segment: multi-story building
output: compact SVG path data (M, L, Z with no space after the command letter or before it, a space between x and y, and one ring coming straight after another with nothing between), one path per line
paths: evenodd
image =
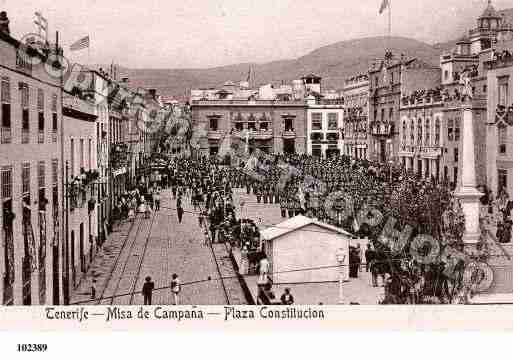
M513 102L511 99L511 88L513 88L513 52L498 52L494 55L493 59L485 63L487 70L487 103L488 111L486 124L487 150L486 164L487 172L487 186L496 194L503 190L507 192L511 198L513 195L513 182L511 178L513 174L513 141L511 140L513 136Z
M458 126L453 133L447 131L447 123L444 117L444 105L441 93L441 87L428 90L416 90L408 96L404 95L401 100L400 115L401 120L399 129L400 145L398 155L401 163L405 169L412 171L420 176L428 179L433 178L439 180L455 181L448 170L457 167L458 159L452 160L445 150L449 141L459 141L460 132Z
M384 58L376 61L369 70L369 134L370 160L381 162L397 162L399 146L399 113L401 94L405 82L412 84L417 81L439 76L439 68L425 63L415 58L407 59L404 55L397 59L391 52L387 52Z
M96 126L97 116L92 96L88 94L73 95L66 93L63 98L63 109L64 133L63 138L65 173L64 179L65 183L64 188L66 196L65 209L65 227L64 238L66 242L65 249L65 256L69 273L69 281L70 291L77 287L93 259L98 231L97 223L98 217L96 206L99 174L97 164L97 145Z
M445 150L449 157L452 153L452 161L459 164L452 167L452 179L456 184L458 171L461 166L459 155L462 151L459 137L460 125L463 114L460 98L461 78L465 72L470 77L472 86L473 98L470 104L474 120L475 137L476 173L478 184L495 183L495 179L488 177L491 175L496 176L486 167L490 165L489 156L494 156L488 152L486 123L491 120L487 111L487 95L495 89L488 90L487 71L495 66L491 63L494 53L501 49L510 47L510 42L513 38L513 28L506 17L500 15L489 1L485 11L478 17L476 27L472 29L458 41L454 50L441 56L440 64L442 73L442 79L444 106L444 115L447 126L448 135Z
M60 70L50 63L54 71L47 71L43 65L50 53L63 50L49 43L26 47L10 35L8 28L3 24L0 30L0 106L1 128L0 151L0 206L1 239L0 254L0 286L1 300L3 305L57 304L62 303L62 261L61 218L62 213L61 164L61 127L62 123L60 79L49 74Z
M345 107L344 116L344 129L343 133L344 149L344 154L353 158L364 159L368 159L368 132L367 134L369 115L369 78L367 74L360 74L347 79L344 86L344 103Z
M321 98L316 98L311 95L306 99L307 107L307 112L306 116L307 124L307 154L313 155L319 157L329 158L333 155L338 155L342 153L344 146L343 139L341 134L344 121L344 107L342 97L338 104L334 101L329 100L325 101Z

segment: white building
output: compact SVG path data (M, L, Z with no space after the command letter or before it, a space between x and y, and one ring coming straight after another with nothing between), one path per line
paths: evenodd
M271 265L272 280L274 284L293 283L334 282L339 281L342 269L344 278L348 278L349 252L349 245L351 234L341 229L304 216L297 216L265 230L260 234L264 243L263 247ZM345 267L340 267L336 253L341 249L346 253L345 260Z
M307 154L322 157L329 157L333 155L339 155L344 150L344 142L340 132L343 127L344 115L344 104L337 104L332 101L326 102L317 99L311 95L306 99L307 107L306 109L307 113L306 119L307 123Z

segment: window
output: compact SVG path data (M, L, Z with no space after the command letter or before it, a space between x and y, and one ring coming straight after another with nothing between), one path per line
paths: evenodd
M84 139L80 139L80 149L79 147L80 155L80 169L83 169L85 165L84 160Z
M410 135L411 145L414 145L415 143L415 126L413 118L410 123Z
M507 152L507 126L502 123L501 122L498 126L498 137L499 153L502 154L506 154Z
M74 162L75 158L74 147L74 139L71 139L70 142L70 170L69 174L70 176L74 176Z
M486 95L487 91L487 85L483 85L483 93L485 93Z
M265 131L267 131L269 128L269 122L260 122L260 130Z
M385 122L385 109L381 109L381 121Z
M394 109L392 108L390 108L389 113L389 121L393 121L393 119Z
M453 119L449 119L447 123L447 135L448 141L452 141L453 139L453 131L454 121Z
M5 143L3 144L11 143L12 139L11 126L11 115L10 82L8 77L2 77L1 82L0 94L2 106L1 107L2 114L1 115L1 139L0 143Z
M403 122L402 130L402 134L403 144L407 143L406 142L406 140L407 124L405 119Z
M460 120L461 119L457 118L455 120L455 126L454 139L455 141L459 141L460 139Z
M455 148L454 151L454 162L458 163L457 162L459 161L459 152L458 148Z
M338 113L328 113L328 130L337 130L338 126L338 117L339 119Z
M288 132L293 132L294 130L294 119L288 117L284 119L284 123L285 131Z
M1 168L1 174L0 178L1 182L1 199L3 200L7 200L12 198L12 169L10 166L6 166Z
M38 164L38 187L40 188L44 188L45 186L45 163L44 161L40 161Z
M417 129L418 133L417 140L417 145L421 145L423 137L423 131L422 124L422 120L419 118L417 122Z
M377 117L378 115L377 109L374 109L374 118L373 118L376 122L378 119Z
M30 163L23 163L22 166L21 178L22 186L22 194L23 196L30 195Z
M44 94L42 89L38 89L37 92L37 98L38 120L38 143L44 143L44 121L45 123L44 116Z
M23 83L19 83L19 88L21 101L22 119L22 143L29 143L30 120L29 119L29 89L27 84Z
M88 169L91 170L92 168L92 141L90 138L88 141Z
M322 130L322 113L312 113L312 130L316 131L317 130Z
M211 131L218 131L218 119L214 117L211 117L209 121L209 127Z
M55 186L58 182L58 161L57 159L53 159L52 162L52 182Z
M509 78L506 76L507 77L502 77L498 78L498 104L503 106L507 106L508 104L508 82Z
M440 125L440 121L439 117L436 117L435 124L435 146L441 145L440 144L440 132L441 130Z
M448 80L449 78L449 72L448 70L444 70L444 80Z
M425 142L426 146L429 146L430 144L430 121L431 120L427 119L425 121Z
M505 190L507 190L507 170L503 169L499 169L498 172L498 192L499 192L504 189Z

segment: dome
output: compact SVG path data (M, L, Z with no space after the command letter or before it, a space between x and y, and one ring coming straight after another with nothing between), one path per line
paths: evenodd
M487 7L482 14L478 19L498 19L502 18L500 16L492 4L491 0L488 1L488 5Z

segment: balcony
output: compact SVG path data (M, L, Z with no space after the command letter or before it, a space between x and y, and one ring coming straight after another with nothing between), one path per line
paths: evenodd
M288 128L283 131L282 137L285 138L295 138L296 136L295 129L291 128Z
M39 131L38 134L38 144L43 144L44 142L44 131Z
M223 132L218 130L209 130L208 133L208 139L217 140L219 140L223 138Z
M3 127L2 125L1 130L1 141L0 143L5 144L10 144L12 141L12 137L11 128L9 127Z
M29 142L30 133L28 129L22 129L22 133L21 140L22 144L28 144Z
M390 136L394 134L393 123L387 123L374 121L370 126L371 130L371 134L374 136Z
M429 146L421 146L418 151L420 156L420 157L425 158L435 159L439 158L442 154L442 150L441 147Z
M51 141L52 143L56 143L57 141L57 131L52 131L51 136Z

